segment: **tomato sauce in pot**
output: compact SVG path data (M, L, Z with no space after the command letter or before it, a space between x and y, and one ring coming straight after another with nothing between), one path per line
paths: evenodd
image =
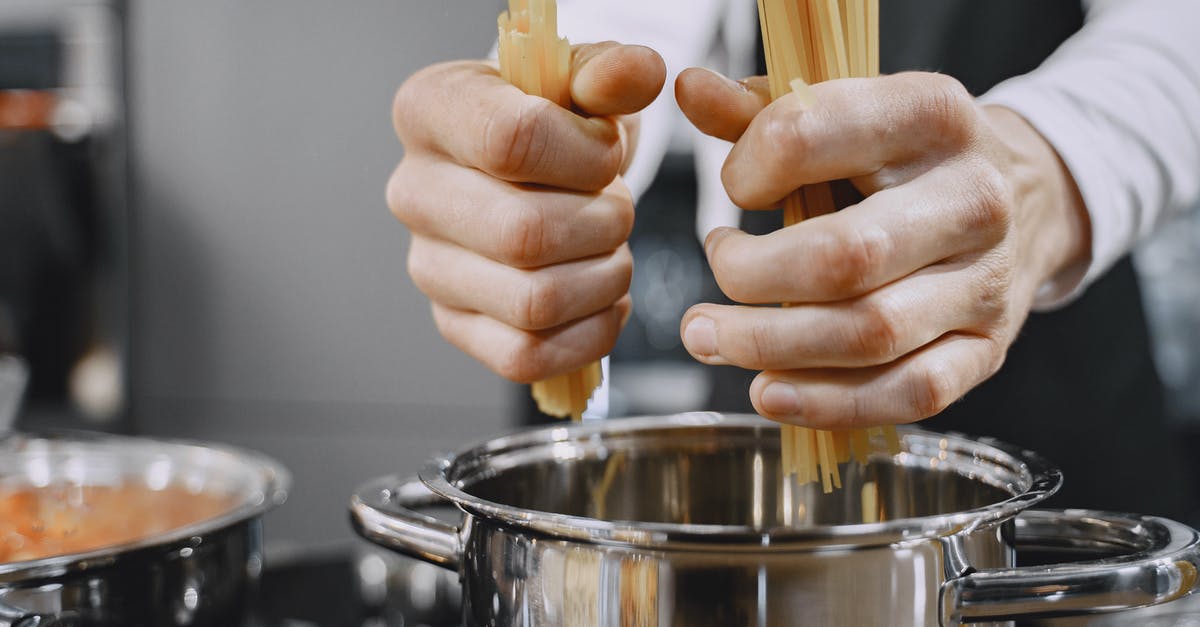
M235 498L224 495L190 491L182 486L170 485L162 489L152 489L144 485L127 484L119 486L52 485L45 487L0 487L0 564L85 552L136 541L218 516L234 507Z

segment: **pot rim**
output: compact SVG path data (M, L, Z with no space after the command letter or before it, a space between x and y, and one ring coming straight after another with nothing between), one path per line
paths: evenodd
M12 453L14 448L33 442L43 441L85 446L92 445L117 446L130 452L155 453L189 451L226 457L261 478L261 487L242 497L236 505L219 515L129 542L109 545L94 550L51 556L45 558L0 564L0 585L18 580L60 576L68 572L77 572L110 565L124 554L181 543L188 543L199 546L203 537L258 517L285 503L291 484L291 474L281 463L262 453L230 445L189 439L157 438L71 431L47 430L48 431L11 433L0 437L0 455Z
M570 441L577 442L593 436L653 430L722 426L768 428L779 425L757 416L694 412L667 416L612 419L547 427L482 441L456 452L435 455L418 474L428 489L475 517L550 537L598 543L660 548L703 545L709 550L728 549L742 551L752 547L768 548L777 545L810 545L822 548L873 545L950 536L1008 520L1056 493L1063 481L1059 469L1036 453L988 438L979 438L953 433L940 433L909 426L899 428L902 440L938 437L960 445L980 447L994 459L1010 458L1029 480L1027 488L1009 498L982 507L946 514L897 519L876 523L759 528L748 525L719 525L606 520L521 508L478 498L449 480L448 473L459 460L488 453Z

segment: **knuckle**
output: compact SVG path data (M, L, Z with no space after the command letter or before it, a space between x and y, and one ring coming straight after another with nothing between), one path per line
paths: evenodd
M426 70L422 70L404 82L394 95L392 105L392 120L393 128L397 136L403 143L407 134L407 122L410 116L410 112L416 109L415 105L417 86L421 77Z
M495 372L504 378L518 383L527 384L544 379L548 376L547 365L541 354L540 343L534 335L527 333L521 333L510 342L506 348L498 353L496 361L492 367Z
M819 250L819 256L829 270L833 290L839 295L855 295L865 291L879 272L890 253L893 245L892 237L886 230L879 228L868 228L864 229L853 229L822 240Z
M614 260L616 265L615 271L618 277L617 286L622 295L628 292L632 284L633 273L634 269L634 258L628 245L622 245L615 254Z
M1000 237L1009 230L1012 218L1012 211L1015 201L1015 193L1011 185L999 171L989 166L980 168L972 177L971 197L966 210L964 227L973 231L980 231Z
M987 337L988 346L986 353L986 360L984 366L983 378L986 379L991 377L1001 370L1006 360L1007 352L1001 340L997 338Z
M970 108L973 99L966 87L958 80L946 74L935 73L931 93L944 107L944 112L951 114L960 114Z
M748 356L754 361L748 366L766 368L773 348L776 344L774 330L768 321L760 319L754 321L750 326L750 352Z
M387 182L385 195L388 208L392 215L400 222L411 227L415 219L414 203L415 199L404 175L405 163L401 162Z
M786 112L769 108L754 121L743 139L746 149L736 154L737 163L732 159L727 161L722 172L722 180L730 198L737 205L745 209L754 209L778 199L762 197L760 182L788 179L792 172L801 171L805 168L805 161L812 148L811 141L802 133L798 132L798 125ZM754 172L751 177L740 176L740 172ZM744 163L748 159L753 159L753 163Z
M431 303L430 307L436 329L443 338L454 345L458 345L457 339L458 334L451 323L445 311L435 303Z
M809 135L802 132L796 120L784 109L769 109L766 118L756 139L761 144L765 158L762 165L772 177L776 178L783 175L788 171L803 171L807 158L815 148Z
M739 280L746 275L741 260L743 256L730 249L729 238L723 238L710 245L708 253L709 263L715 280L718 286L727 297L736 302L750 302L749 281Z
M950 76L942 74L932 74L931 84L927 92L926 115L926 122L934 132L946 142L955 145L966 143L971 138L972 121L975 114L974 100L963 84Z
M861 393L855 393L847 396L842 402L843 407L842 411L844 416L843 421L845 425L851 428L861 428L871 426L881 418L871 409L871 399Z
M627 185L622 182L611 184L603 195L611 208L611 218L605 222L614 229L621 242L626 241L632 233L635 222L635 204L632 194Z
M899 351L904 324L897 308L885 299L876 299L867 301L859 307L853 328L852 348L859 355L873 362L885 363L900 356Z
M978 289L976 309L981 327L989 331L999 331L1007 328L1009 323L1007 289L1004 285L997 282L985 279L983 285Z
M978 293L977 299L984 316L990 320L993 326L1000 328L1007 326L1013 283L1012 273L1006 264L990 260L986 260L981 263Z
M796 121L790 113L780 108L771 108L766 111L764 120L755 136L755 140L763 145L766 154L779 158L785 157L790 160L803 157L813 147L805 134L798 132Z
M551 248L549 240L549 226L545 209L540 204L515 204L515 206L500 209L504 216L500 233L500 252L501 261L512 266L525 268L540 266Z
M624 325L624 321L622 317L614 315L609 316L599 342L595 346L591 355L589 355L588 361L594 361L599 360L613 352L620 334ZM613 307L612 311L619 311L619 308Z
M418 119L421 112L427 110L427 101L430 96L430 85L446 80L446 75L450 69L452 63L439 63L424 68L416 72L403 82L396 91L392 103L392 117L393 127L398 137L404 142L409 132L412 121Z
M548 135L551 103L542 99L525 98L515 111L508 109L496 109L488 113L484 126L481 164L484 169L497 176L509 178L520 178L534 169L544 156L549 144Z
M601 151L594 165L596 176L596 181L589 189L598 190L608 186L620 176L625 160L621 127L619 122L611 120L593 120L593 123L608 123L598 138Z
M914 410L919 414L920 418L927 418L940 413L950 406L956 399L953 373L949 364L939 361L919 368L912 376L910 394Z
M964 85L957 79L947 74L937 73L931 73L933 80L931 92L948 103L956 105L960 105L972 102L972 97Z
M432 288L439 284L436 270L436 264L432 263L429 255L424 252L424 248L418 239L414 238L409 248L407 260L407 270L411 280L420 291L428 296L433 293Z
M528 330L540 330L556 326L562 322L561 317L562 311L561 286L552 274L535 272L528 277L523 288L516 291L513 316L514 323L520 328Z
M751 207L752 196L750 195L753 191L751 186L745 185L742 178L736 175L735 171L737 167L732 156L724 162L720 175L722 183L731 202L739 208L746 209Z
M864 397L857 393L831 395L817 394L804 395L801 391L800 407L804 408L803 415L807 423L820 428L837 429L864 427L879 417L870 415L869 402Z
M409 97L406 90L407 82L397 90L392 101L392 123L393 129L398 138L403 142L405 134L405 121L406 117L405 113L408 109L408 101Z

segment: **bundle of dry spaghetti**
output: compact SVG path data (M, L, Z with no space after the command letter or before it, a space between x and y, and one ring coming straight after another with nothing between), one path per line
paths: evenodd
M620 567L619 596L620 610L618 623L620 627L655 627L661 624L659 614L659 572L656 558L648 556L630 556L621 558Z
M570 107L571 48L568 40L558 37L556 0L509 0L509 10L499 16L499 64L502 77L527 94L543 97L565 107ZM534 383L532 387L532 394L540 410L546 414L562 418L570 416L579 421L586 409L589 399L602 380L601 363L594 362L577 371Z
M759 12L772 99L777 99L794 92L811 103L814 98L808 84L842 78L876 76L879 71L878 22L878 0L758 0ZM794 475L799 485L821 480L825 493L842 486L838 464L854 459L865 464L871 451L884 446L894 453L899 451L898 437L893 426L842 432L832 432L785 425L781 430L781 456L785 476ZM830 183L804 186L787 198L784 204L784 226L789 226L808 218L830 213L838 209Z

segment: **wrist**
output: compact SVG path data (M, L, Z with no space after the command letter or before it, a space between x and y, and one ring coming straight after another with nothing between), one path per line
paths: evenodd
M1079 190L1069 170L1052 145L1027 121L1011 109L994 105L984 107L985 117L1003 148L1002 166L1014 193L1014 230L1018 239L1018 251L1030 294L1036 297L1039 291L1048 287L1081 280L1091 260L1091 227L1090 218Z

